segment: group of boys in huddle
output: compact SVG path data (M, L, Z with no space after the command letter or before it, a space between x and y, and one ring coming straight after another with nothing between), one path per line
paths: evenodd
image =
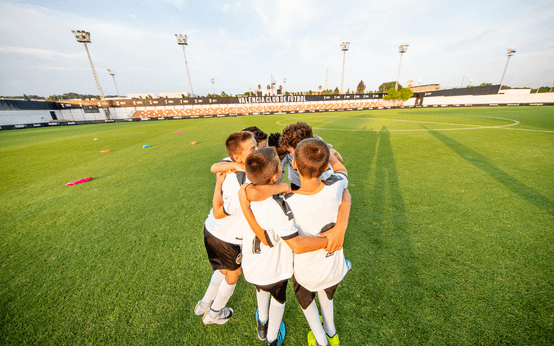
M342 162L342 157L319 137L313 135L311 127L305 123L300 122L286 127L282 134L276 133L268 136L256 127L247 128L228 137L225 145L229 157L211 167L212 172L217 174L212 207L204 225L204 240L210 263L214 271L204 296L194 308L195 314L201 316L204 324L225 324L233 315L233 309L225 306L233 293L240 274L255 287L257 300L256 323L258 338L268 345L282 345L286 331L283 316L285 307L287 283L291 278L296 297L301 306L311 330L308 334L308 345L340 345L334 322L333 297L339 283L351 268L351 263L345 259L342 247L350 213L351 196L348 191L347 171ZM290 186L282 182L285 166L288 166ZM321 317L314 299L317 293L320 302Z

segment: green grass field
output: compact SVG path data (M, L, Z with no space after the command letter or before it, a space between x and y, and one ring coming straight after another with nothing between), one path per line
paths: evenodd
M226 156L224 142L228 134L254 124L268 133L281 131L284 125L303 120L343 155L348 170L353 203L344 252L354 267L339 286L335 299L336 324L343 345L553 345L554 333L554 107L511 107L384 110L107 124L4 131L0 133L0 344L26 345L262 345L255 332L256 291L241 278L229 303L236 315L225 326L205 326L192 310L209 282L211 271L204 249L202 225L211 206L215 176L209 172L210 165ZM287 326L285 345L305 345L309 328L290 286L284 320ZM70 187L64 183L92 176L91 182Z

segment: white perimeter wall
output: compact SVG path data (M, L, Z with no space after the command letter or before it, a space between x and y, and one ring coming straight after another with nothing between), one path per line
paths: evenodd
M0 113L0 125L16 125L20 124L41 123L48 122L52 121L50 110L2 110ZM55 112L57 119L63 119L61 111L57 110L52 110Z
M470 104L474 105L483 104L503 104L534 103L550 103L554 102L554 93L541 93L537 94L506 94L484 95L477 95L473 96L469 95L463 96L447 96L425 97L423 100L423 105L461 105ZM415 104L415 98L411 98L403 104L406 106L410 106Z

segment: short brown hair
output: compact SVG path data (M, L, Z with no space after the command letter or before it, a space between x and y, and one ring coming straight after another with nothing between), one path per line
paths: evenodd
M245 168L248 179L253 183L257 185L263 185L268 184L273 176L277 173L280 162L276 151L274 147L265 147L253 151L248 156L245 163Z
M280 145L285 148L289 147L296 148L299 142L305 139L309 138L313 138L313 134L311 126L304 122L297 122L297 123L289 125L284 129L279 142Z
M267 134L257 127L255 126L252 126L245 128L241 131L245 131L252 132L257 143L258 144L261 142L259 141L267 140L268 136Z
M231 134L227 139L225 144L226 150L230 158L234 161L233 158L234 155L239 153L241 149L241 144L245 141L249 139L254 138L254 135L250 132L244 131L236 132Z
M298 171L303 177L310 179L315 178L319 178L323 172L327 170L329 163L330 151L326 143L319 139L313 138L309 138L301 141L297 146L295 152L295 158Z

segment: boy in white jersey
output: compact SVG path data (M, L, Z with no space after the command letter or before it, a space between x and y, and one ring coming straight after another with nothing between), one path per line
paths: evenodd
M224 324L233 316L233 310L225 306L232 295L241 272L241 253L240 248L243 228L248 227L242 215L233 215L222 218L226 214L225 207L218 209L212 208L204 225L204 240L210 263L214 271L209 285L203 298L199 301L194 310L196 315L203 315L203 324ZM256 147L256 142L251 132L238 132L230 135L226 141L226 149L231 159L235 162L244 162L246 158ZM233 174L226 175L224 181L219 177L216 188L227 202L227 209L237 199L233 197L245 180L245 174ZM214 200L218 194L214 192Z
M203 324L224 324L233 316L233 309L224 307L232 295L241 272L241 252L240 247L242 243L242 232L249 227L241 212L238 197L238 191L241 185L248 182L244 172L236 172L225 175L219 174L214 193L213 207L204 223L204 240L210 263L214 272L204 296L197 304L194 310L196 315L203 315ZM237 132L232 134L227 138L225 146L230 159L235 163L244 164L246 157L256 148L256 142L251 132ZM266 192L260 196L270 196L275 193L283 192L282 186Z
M304 122L296 122L298 123L288 125L283 131L279 141L279 146L288 151L288 153L283 160L284 164L288 165L288 176L293 191L298 190L300 186L300 178L298 172L291 163L294 158L295 149L300 141L309 138L316 138L321 139L313 134L311 126ZM328 166L324 172L320 176L320 180L325 180L334 173L332 167ZM331 149L332 156L331 159L336 158L342 162L342 158L336 150Z
M285 334L285 328L282 320L286 299L286 290L287 284L293 273L293 253L302 253L326 248L328 242L326 238L311 236L299 236L298 231L293 222L293 216L287 204L282 196L275 195L260 201L249 203L246 197L246 185L241 191L241 208L252 222L252 230L246 230L243 234L243 273L246 281L253 284L257 290L258 309L256 316L259 340L267 340L267 345L278 346L282 344ZM254 188L275 184L281 176L280 160L274 147L266 147L254 151L249 155L245 163L246 173Z
M333 228L339 215L339 208L344 197L349 200L347 173L345 167L337 160L333 165L335 174L324 181L319 180L320 175L327 169L330 155L329 147L319 139L312 138L303 140L296 146L293 166L297 169L300 176L301 184L300 189L288 195L286 199L294 215L295 224L298 228L301 235L314 236L325 236L325 232ZM338 345L339 341L334 322L333 297L339 283L350 269L351 265L345 258L342 248L334 252L320 250L309 253L295 255L293 284L296 296L303 310L311 329L308 335L308 345ZM318 310L314 300L317 292L322 310L323 328L320 322Z

